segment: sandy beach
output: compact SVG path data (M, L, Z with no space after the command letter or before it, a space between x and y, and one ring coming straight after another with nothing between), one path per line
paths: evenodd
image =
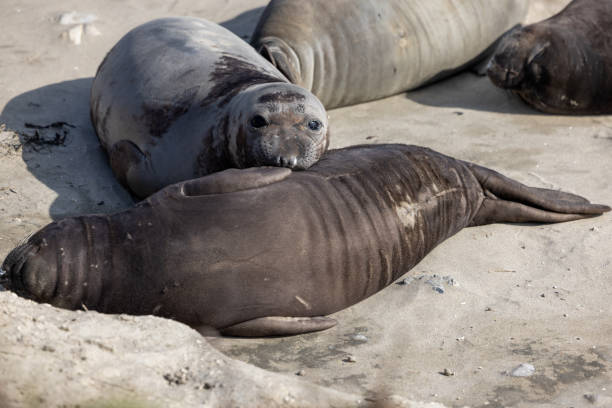
M140 401L135 406L300 406L348 406L384 400L385 406L426 407L612 407L612 215L553 225L520 225L498 224L466 229L442 243L398 283L354 306L333 315L340 323L329 331L272 339L204 338L184 325L151 317L118 319L89 312L56 311L0 291L0 400L7 406L124 406L120 401ZM113 176L89 119L89 90L96 69L108 51L130 28L162 16L189 15L216 21L247 40L267 2L256 0L173 0L79 1L3 0L0 39L0 259L25 237L53 220L84 213L107 213L130 207L134 201ZM365 143L404 143L426 146L451 156L484 165L529 185L577 193L594 202L612 205L612 116L559 116L537 113L512 95L493 86L487 78L466 72L421 89L369 103L329 111L333 148ZM527 21L537 21L559 11L568 0L533 0ZM190 373L216 378L215 387L193 374L172 377L188 364ZM104 400L109 392L120 392L121 399ZM528 376L512 375L521 364ZM119 351L128 349L134 347L126 360ZM122 330L135 334L122 340ZM147 369L128 369L142 363ZM116 370L100 370L116 364Z

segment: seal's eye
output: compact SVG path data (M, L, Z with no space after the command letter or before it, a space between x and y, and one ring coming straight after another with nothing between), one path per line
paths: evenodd
M318 120L311 120L308 124L308 126L311 130L316 131L320 129L322 125Z
M252 127L257 128L261 128L267 126L268 124L267 120L262 116L260 115L256 115L251 119L250 123Z

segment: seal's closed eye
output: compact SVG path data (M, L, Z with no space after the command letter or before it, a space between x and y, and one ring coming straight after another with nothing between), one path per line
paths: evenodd
M257 188L283 180L293 172L289 168L267 167L257 167L240 170L241 169L230 169L207 176L191 180L184 182L180 190L184 196L190 197L214 194L220 194L240 191Z

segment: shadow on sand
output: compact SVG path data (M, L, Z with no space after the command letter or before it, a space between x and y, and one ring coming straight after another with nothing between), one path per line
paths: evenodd
M220 25L231 31L238 36L248 42L257 24L264 9L264 7L259 7L254 9L244 12L233 18L224 22L220 23Z
M406 93L405 97L416 103L428 106L463 109L510 114L531 115L541 115L543 114L525 104L518 96L494 86L486 76L481 76L465 71L458 74Z
M100 145L90 120L89 111L89 96L93 78L89 77L61 82L34 89L19 95L10 100L0 114L0 123L6 124L7 128L18 133L23 148L22 157L29 171L40 181L57 193L57 197L49 208L49 214L54 219L86 213L106 213L123 209L132 205L135 201L130 195L115 179L109 166L106 154ZM220 24L245 40L253 31L264 8L260 7L243 13Z
M19 134L22 150L22 157L29 171L44 184L57 193L57 197L49 208L49 214L54 219L85 213L111 212L131 205L133 201L130 196L113 177L106 155L100 146L89 117L89 94L93 78L83 78L49 85L29 91L17 96L9 101L0 115L0 122Z

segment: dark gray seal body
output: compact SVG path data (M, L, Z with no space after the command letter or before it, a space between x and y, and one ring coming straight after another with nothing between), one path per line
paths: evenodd
M11 253L4 262L8 288L30 298L69 309L83 306L107 313L158 314L196 326L211 326L226 334L243 335L291 334L328 328L336 322L324 316L354 304L383 289L419 262L432 248L464 227L494 222L557 222L573 220L608 211L610 207L591 204L581 197L557 191L527 187L486 168L460 161L421 147L401 145L373 145L347 148L330 152L308 170L297 173L285 168L233 169L167 187L131 209L111 215L93 215L69 218L48 225Z
M312 91L328 109L377 99L412 89L457 71L478 58L507 30L521 22L527 11L529 0L272 0L266 8L252 38L252 44L292 82Z
M542 112L561 114L595 114L612 113L612 0L574 0L563 10L549 19L513 31L500 42L499 47L489 65L488 74L492 82L499 87L511 90L528 104Z
M219 25L197 18L164 18L147 23L132 30L119 41L101 63L93 83L91 95L91 118L101 143L108 153L114 174L138 196L145 197L167 185L225 169L267 165L304 169L316 162L328 145L328 125L326 112L316 97L301 87L288 83L283 75L242 40Z

